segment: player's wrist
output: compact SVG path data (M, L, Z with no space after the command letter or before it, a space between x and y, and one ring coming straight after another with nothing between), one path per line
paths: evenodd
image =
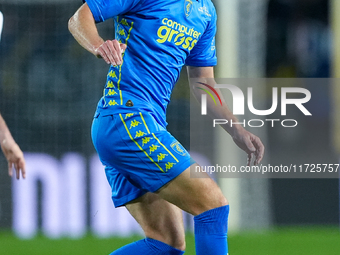
M2 145L6 143L8 139L8 134L5 132L0 132L0 145Z
M245 130L241 124L234 124L231 128L230 126L230 130L229 134L234 138L235 137L237 137Z
M101 37L99 40L92 44L92 48L91 50L92 54L96 56L97 57L101 57L101 55L99 51L102 46L105 42Z
M0 141L1 146L4 146L11 143L15 142L11 134L12 133L6 132L5 132L1 138Z

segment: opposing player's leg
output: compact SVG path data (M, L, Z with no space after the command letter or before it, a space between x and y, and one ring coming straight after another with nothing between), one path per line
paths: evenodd
M184 253L185 247L185 236L182 215L182 210L161 198L157 194L147 193L145 195L127 204L126 207L134 218L135 218L142 228L147 238L123 247L110 254L113 255L127 254L132 255L137 254L160 255L165 255L169 254L174 255L180 255Z
M190 167L176 178L164 186L159 190L157 192L162 198L176 205L180 208L194 215L195 227L196 255L226 255L228 252L227 236L229 207L228 202L215 182L205 173L200 173L200 178L190 178Z

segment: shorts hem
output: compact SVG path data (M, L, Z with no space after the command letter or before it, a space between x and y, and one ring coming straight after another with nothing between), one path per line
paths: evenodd
M143 190L138 190L138 191L131 194L129 194L125 196L118 199L114 199L112 196L112 198L115 208L122 207L120 206L124 206L128 203L142 196L148 192L149 191Z
M160 185L155 185L148 187L148 190L140 190L131 194L129 194L121 198L117 199L112 198L115 208L119 207L124 206L128 203L142 196L148 192L152 192L153 193L155 192L171 181L177 177L193 164L190 158L189 159L185 161L180 165L177 168L177 170L172 172L171 175L168 175L166 180L162 179L159 180L162 181L158 184ZM185 165L184 169L183 165Z

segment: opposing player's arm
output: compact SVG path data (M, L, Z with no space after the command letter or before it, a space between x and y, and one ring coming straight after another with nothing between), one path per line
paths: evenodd
M199 83L207 84L215 89L222 101L222 106L218 104L216 105L211 97L207 97L207 106L208 114L215 119L223 119L232 120L233 123L238 122L237 119L229 109L219 89L215 88L216 83L214 79L214 71L213 67L198 67L188 66L187 68L189 79L189 84L192 92L198 101L200 102L201 95L206 92L198 88L206 89L207 88ZM261 141L258 137L244 129L242 125L233 125L231 126L226 124L222 126L232 137L235 143L243 150L248 154L248 165L251 161L252 155L255 155L255 164L259 164L263 157L264 153L264 147Z
M14 140L5 122L0 113L0 142L1 148L8 162L8 172L11 177L12 173L13 165L16 170L16 178L19 179L20 177L20 171L22 176L24 179L26 175L25 168L25 162L24 158L23 153L19 147Z
M70 32L80 45L90 52L96 56L105 60L109 64L114 66L122 64L122 53L126 48L126 44L121 44L116 40L110 40L104 41L102 37L99 35L93 15L87 3L84 3L70 19L68 23L68 27Z

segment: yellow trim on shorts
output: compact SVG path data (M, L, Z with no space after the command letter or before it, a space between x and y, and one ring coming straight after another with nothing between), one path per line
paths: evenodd
M148 126L147 126L143 116L141 112L140 111L140 115L143 122L148 132L149 135L150 133Z
M165 173L163 169L160 167L158 163L153 160L143 148L139 145L137 141L135 141L130 132L122 116L122 114L119 114L120 117L123 123L130 138L138 147L141 151L145 153L145 154L159 169L164 173Z
M160 140L156 137L154 133L152 133L152 134L157 141L158 141L160 145L162 145L165 150L175 159L178 164L179 160L168 150L166 146L162 144Z
M175 159L177 163L179 162L175 156L167 149L165 145L163 145L160 141L155 135L153 132L152 134L154 137L163 148ZM145 126L149 134L150 134L149 128L148 127L141 112L140 111L140 115Z

